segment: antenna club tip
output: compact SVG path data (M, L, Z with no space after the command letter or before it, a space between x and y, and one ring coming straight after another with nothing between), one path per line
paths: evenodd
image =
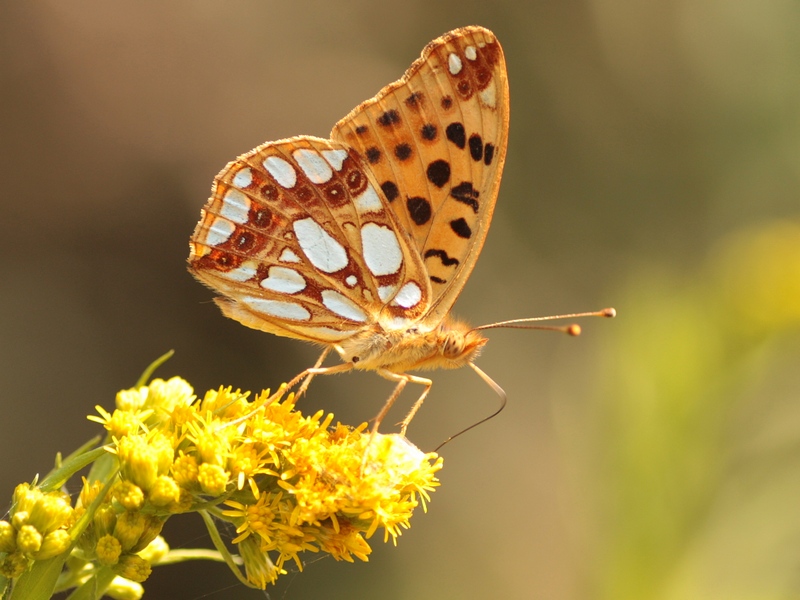
M566 331L569 335L574 336L578 336L580 335L582 330L580 326L576 324L572 324L566 328Z
M616 313L617 314L615 309L610 307L611 308L606 308L601 311L601 313L603 317L612 318L616 317Z

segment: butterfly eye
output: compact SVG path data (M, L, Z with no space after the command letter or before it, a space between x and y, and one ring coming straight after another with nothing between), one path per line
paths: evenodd
M442 352L444 356L451 358L459 356L463 351L463 343L449 335L443 345Z
M356 356L353 356L351 360L352 363L356 363L360 361L360 357Z

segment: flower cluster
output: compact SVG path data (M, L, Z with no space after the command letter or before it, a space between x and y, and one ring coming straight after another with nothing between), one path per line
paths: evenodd
M47 493L32 485L21 484L15 489L9 521L0 521L0 553L4 553L0 566L0 575L9 578L19 577L32 560L45 560L65 552L70 548L72 541L68 529L74 522L74 513L68 496L59 491Z
M94 462L74 509L66 495L23 484L17 489L10 521L0 522L0 565L4 576L15 578L35 561L72 550L61 586L100 585L123 588L129 597L141 595L136 586L147 578L153 564L200 557L226 561L240 580L252 587L263 588L284 572L287 560L302 568L301 552L326 552L338 560L366 560L371 550L367 540L380 528L395 542L420 502L424 510L430 492L439 484L435 475L442 465L441 457L421 452L402 436L365 433L366 423L355 429L333 422L333 415L320 412L307 417L295 410L294 395L261 393L250 403L249 394L227 388L209 391L199 400L187 382L177 377L118 392L113 413L98 407L99 416L90 417L109 431L104 451ZM189 512L201 513L217 549L196 556L184 551L171 551L159 534L169 516ZM231 541L246 569L242 575L216 527L219 520L233 524L238 535Z

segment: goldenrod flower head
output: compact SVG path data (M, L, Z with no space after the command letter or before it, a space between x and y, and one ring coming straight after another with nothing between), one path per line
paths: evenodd
M20 576L26 569L29 563L28 558L20 552L15 552L5 556L0 562L0 575L9 579L12 579Z
M123 551L129 551L138 543L140 538L144 532L147 524L145 515L138 512L125 512L117 517L116 525L114 529L113 536L120 541Z
M5 553L10 553L16 551L16 530L10 522L4 520L0 522L0 552Z
M276 546L273 539L274 531L272 525L280 511L280 504L282 497L282 491L274 494L261 494L255 502L246 504L230 500L225 503L234 509L224 511L223 515L230 517L237 526L236 531L238 535L232 543L242 542L253 533L261 538L260 547L272 549Z
M40 549L43 539L43 535L32 525L24 525L17 531L17 548L22 552L29 555L36 553Z
M231 473L236 482L237 490L243 490L246 482L256 499L260 494L256 481L256 476L263 475L278 476L278 472L270 467L277 466L278 461L273 448L259 448L260 444L242 443L231 449L231 455L228 462Z
M234 391L232 387L221 387L216 390L208 390L196 410L200 415L213 414L222 421L234 420L247 413L251 410L249 401L247 400L251 392L243 392L238 389Z
M149 386L142 386L142 387L123 390L117 393L115 403L118 410L128 413L135 413L144 409L149 393Z
M197 484L199 473L199 464L197 459L194 455L186 454L181 450L178 456L174 462L171 471L175 481L181 488L193 489Z
M329 430L332 417L318 413L310 417L291 416L292 398L268 406L265 414L248 421L243 437L252 440L271 439L270 465L281 470L270 485L260 484L261 493L247 501L244 497L226 501L228 508L222 514L238 526L234 544L257 544L261 552L277 551L274 565L280 571L287 560L292 560L302 569L299 553L306 550L314 552L322 550L339 560L367 559L371 549L365 539L382 526L387 536L396 539L402 528L407 528L412 511L438 483L434 475L443 465L435 454L424 454L401 436L376 434L373 438L363 434L364 427L354 430L341 425ZM286 443L275 444L278 425L287 427ZM278 424L269 420L266 415L270 412L278 418ZM278 454L278 460L271 459L272 453ZM272 435L263 437L264 429Z
M183 379L179 377L173 377L166 381L159 379L154 379L145 388L147 391L146 407L152 409L156 415L170 416L175 409L189 406L194 402L195 398L193 389L191 385Z
M94 530L98 538L104 535L113 533L116 527L117 516L117 512L111 505L107 504L99 507L94 514L93 523Z
M252 538L243 540L238 547L244 563L247 580L257 587L263 589L270 583L274 583L279 575L286 572L277 568L270 559L268 554L261 549L257 540Z
M100 406L95 406L96 409L100 416L90 415L87 419L100 423L109 433L113 438L118 439L134 434L145 428L141 419L143 415L137 412L130 412L120 409L110 413Z
M45 492L33 485L21 484L15 489L13 505L11 511L11 521L0 521L0 552L16 553L26 559L49 558L66 551L73 544L67 529L72 524L74 512L67 495L59 491ZM9 559L9 564L13 570L20 566L16 559Z
M144 493L140 487L131 481L123 480L117 482L112 490L112 494L115 500L121 504L128 511L138 510L143 506L145 499Z
M134 554L122 555L117 563L113 568L113 571L120 576L135 582L141 583L147 579L152 571L152 567L146 560L139 556Z
M143 532L138 541L130 551L134 553L139 553L149 546L159 535L162 531L165 519L152 515L148 515L145 520L145 527Z
M166 507L178 503L180 499L180 488L174 479L167 475L162 475L157 478L155 483L149 492L148 500L153 506L160 507Z
M173 464L174 452L170 440L164 435L156 431L148 434L129 435L119 440L116 446L116 452L119 459L121 475L123 479L134 483L144 491L148 492L156 482L159 475L167 473Z
M41 498L43 494L40 489L35 486L25 483L16 486L13 497L12 511L12 516L22 515L16 518L25 520L18 525L22 526L27 520L29 514L33 507Z
M119 440L116 445L116 453L119 459L121 476L126 480L132 482L145 491L150 489L158 476L158 458L156 449L150 446L147 434L138 434L124 437Z
M117 563L122 553L122 545L118 539L111 535L103 535L97 542L95 549L96 554L101 564L108 565L113 565Z
M36 527L41 533L46 534L59 528L68 525L73 513L73 509L70 503L70 498L65 494L59 491L44 493L30 510L29 523Z
M33 557L37 560L45 560L59 555L67 551L70 547L72 543L72 538L67 530L63 529L57 529L47 534L44 538L39 550Z
M102 491L103 485L101 481L93 480L95 481L90 481L84 477L83 480L83 485L77 503L78 507L86 507L90 505Z
M198 481L203 492L212 496L220 496L225 492L229 479L228 473L219 465L204 463L199 466Z

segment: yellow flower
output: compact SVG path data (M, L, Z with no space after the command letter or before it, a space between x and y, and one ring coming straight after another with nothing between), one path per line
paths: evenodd
M61 554L67 551L70 547L72 543L72 539L68 531L62 529L58 529L46 534L39 550L33 557L37 560L45 560Z
M130 511L140 509L143 505L145 500L143 491L139 486L130 481L122 480L115 485L112 491L113 496L125 509Z
M0 521L0 552L9 553L16 551L16 529L7 521Z
M153 506L160 507L165 507L179 502L180 498L180 488L174 479L166 475L162 475L157 478L155 483L149 492L148 500Z
M269 475L276 478L279 474L270 467L278 464L273 452L270 448L257 449L256 445L251 443L241 443L232 448L229 460L229 467L236 482L237 489L242 490L247 482L255 498L260 494L256 480L257 475Z
M123 479L132 482L142 489L146 491L152 487L159 473L159 463L156 449L151 446L147 435L141 434L123 437L116 445L116 451L120 464L120 471Z
M147 524L145 515L138 512L126 512L118 516L113 534L114 537L119 540L124 551L130 551L138 542L145 530Z
M10 579L18 577L25 571L28 566L28 559L20 552L16 552L6 555L0 562L0 575Z
M198 481L203 492L212 496L220 496L225 492L227 484L229 480L229 474L219 465L204 463L199 468Z
M178 485L184 488L191 489L197 484L199 473L198 459L194 456L185 454L181 450L178 457L174 462L171 469L173 477Z
M114 572L121 576L134 582L140 583L146 580L149 576L152 570L151 565L144 559L137 555L123 555L118 562L113 568Z
M30 555L37 552L41 547L43 536L33 525L24 525L17 531L17 548L22 552Z
M235 510L225 510L222 514L230 518L233 523L237 526L236 531L238 535L232 543L242 542L252 534L257 534L261 539L260 547L275 548L273 539L274 531L272 527L273 522L280 511L280 504L283 494L279 491L276 495L261 494L255 502L249 505L231 500L225 501L226 505L231 506Z
M111 535L104 535L98 540L95 551L100 562L105 565L113 565L117 563L122 552L122 546L119 540L115 537Z
M278 569L270 559L266 552L262 551L257 541L253 537L242 541L239 545L239 550L243 559L247 578L250 583L261 589L265 589L267 584L274 583L280 574L285 574L285 571Z
M232 524L237 531L232 543L243 559L246 581L262 589L283 573L286 561L293 561L302 571L302 552L324 552L341 561L367 560L372 550L367 540L381 526L394 541L408 524L412 512L438 484L435 476L442 463L435 454L424 454L400 436L365 435L366 423L355 429L333 422L333 415L320 411L307 417L295 410L295 396L261 392L251 404L248 392L219 387L197 400L190 385L178 377L119 392L113 414L100 407L92 418L108 431L104 453L84 480L75 510L66 494L23 483L16 488L8 521L0 521L0 576L17 577L27 568L37 568L36 562L75 549L66 564L68 579L78 585L103 566L118 576L103 592L113 597L140 598L152 565L210 555L206 552L172 551L160 535L165 521L174 514L201 510L221 558L229 553L211 516ZM73 457L64 464L86 465Z

